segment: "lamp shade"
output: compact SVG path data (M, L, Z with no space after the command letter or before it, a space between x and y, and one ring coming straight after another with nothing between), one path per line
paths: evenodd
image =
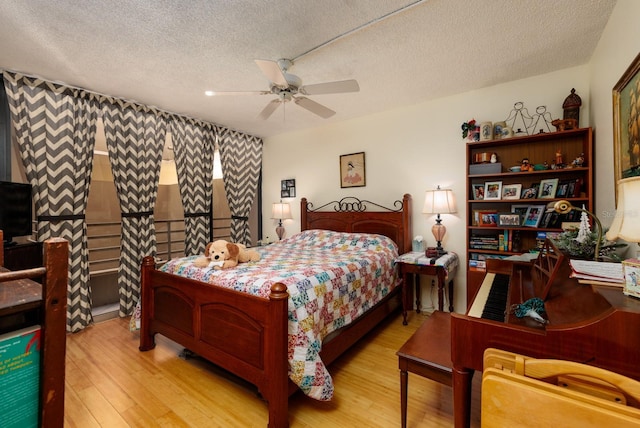
M273 203L272 210L272 219L276 219L281 220L286 219L290 219L292 218L291 214L290 205L289 203L285 203L279 202L281 203Z
M618 200L617 210L612 225L606 235L607 240L613 240L621 238L629 242L640 242L640 177L633 177L619 180L617 184Z
M438 186L437 190L427 190L426 192L423 213L428 214L449 214L456 213L457 211L454 194L451 189L442 189Z

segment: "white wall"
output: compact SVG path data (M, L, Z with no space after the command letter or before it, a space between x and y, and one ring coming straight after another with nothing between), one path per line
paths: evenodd
M323 127L310 131L289 133L265 140L263 185L265 234L274 229L275 223L269 219L271 203L279 200L280 179L296 179L297 198L290 199L294 219L285 222L288 236L300 230L299 198L305 197L316 205L339 199L345 196L354 196L390 206L405 193L413 195L413 235L424 235L429 246L434 246L435 242L430 230L436 217L421 214L425 190L439 186L453 189L458 201L459 214L442 216L448 232L443 245L461 256L461 267L457 274L454 306L457 312L464 312L466 303L466 281L465 178L466 172L465 143L461 136L461 123L473 118L480 121L499 121L507 118L515 102L522 101L532 115L537 107L545 105L553 118L562 117L562 103L574 87L582 99L581 126L588 126L589 112L589 87L587 66L582 66L517 81ZM364 151L366 160L366 187L341 189L339 178L339 155ZM430 296L426 291L423 301L426 306L430 304Z
M613 137L613 118L612 89L625 72L640 50L640 27L637 22L637 18L640 14L640 2L633 0L619 0L612 14L591 60L589 66L591 101L591 121L597 125L596 142L596 179L597 183L596 192L596 213L605 227L609 226L615 213L615 187Z

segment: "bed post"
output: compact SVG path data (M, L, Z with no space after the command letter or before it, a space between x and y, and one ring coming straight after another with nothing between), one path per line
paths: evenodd
M400 255L411 251L412 247L412 242L413 238L411 235L412 216L411 195L409 194L404 194L403 199L403 223L405 226L403 230L403 244L404 248L400 249Z
M301 231L307 230L307 213L308 209L307 204L307 199L302 197L301 202L300 212L301 220Z
M150 350L155 347L154 335L150 331L150 314L153 314L153 293L150 275L151 271L155 269L155 259L150 256L146 256L143 260L141 270L141 292L140 296L141 308L140 343L139 350L144 351Z
M288 294L286 286L281 283L276 283L271 287L269 311L269 326L266 330L265 347L265 371L270 380L267 384L266 398L268 402L269 414L269 428L285 428L289 427L288 418L288 401L289 397L288 390L289 383L288 372Z

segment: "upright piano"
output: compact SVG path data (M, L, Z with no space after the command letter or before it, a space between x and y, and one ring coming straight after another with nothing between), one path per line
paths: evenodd
M571 270L570 262L548 240L535 263L488 260L486 276L466 314L451 314L454 409L455 427L468 427L470 422L471 384L474 370L482 370L484 350L492 347L533 357L569 360L600 367L640 381L640 300L624 295L621 287L615 287L579 284L576 279L570 278ZM529 317L518 318L513 312L514 306L528 301L536 296L544 301L544 324Z

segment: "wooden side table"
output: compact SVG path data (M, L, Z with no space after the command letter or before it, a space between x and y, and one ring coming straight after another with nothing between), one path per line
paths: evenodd
M411 302L411 294L415 288L416 302L416 312L420 313L421 308L420 275L429 275L437 277L438 289L438 310L443 312L444 304L444 291L447 278L449 281L448 300L449 298L449 312L453 312L454 286L453 280L458 264L458 258L457 254L451 252L444 255L437 259L424 257L424 253L412 253L401 255L396 262L398 266L398 273L403 280L402 298L403 310L403 325L407 325L407 308ZM411 287L412 283L416 287Z

